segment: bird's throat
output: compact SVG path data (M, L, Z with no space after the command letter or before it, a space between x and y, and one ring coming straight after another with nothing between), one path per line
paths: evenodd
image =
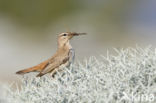
M59 50L61 48L72 49L72 47L69 41L65 42L67 43L59 43L58 48Z

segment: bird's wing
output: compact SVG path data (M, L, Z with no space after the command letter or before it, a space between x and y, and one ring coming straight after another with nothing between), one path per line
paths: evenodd
M51 61L49 61L49 63L46 68L41 71L37 76L38 77L40 77L47 73L51 72L52 71L56 68L65 63L69 60L69 56L62 58L56 57Z

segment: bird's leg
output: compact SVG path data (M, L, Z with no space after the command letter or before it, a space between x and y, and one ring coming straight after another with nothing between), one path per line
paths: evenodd
M57 68L55 68L50 74L50 76L54 78L55 74L56 76L57 70L56 72Z
M63 70L59 68L60 69L57 68L53 70L50 74L51 77L52 75L53 79L57 73L58 72L62 72Z
M54 78L57 73L56 70L51 76Z

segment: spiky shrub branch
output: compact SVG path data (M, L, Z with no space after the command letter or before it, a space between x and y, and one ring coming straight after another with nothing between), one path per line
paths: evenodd
M54 80L48 76L45 76L40 78L36 78L28 75L22 79L22 84L20 88L14 91L10 89L7 96L8 97L8 101L18 103L141 103L139 102L149 103L151 98L153 98L149 96L154 96L154 99L156 99L156 50L151 49L150 47L143 49L139 47L135 49L131 48L119 50L115 49L116 52L116 56L110 55L108 53L106 57L102 56L102 60L98 60L94 57L90 57L88 61L87 60L82 63L76 64L70 67L71 68L67 68L62 72L57 74ZM156 102L152 100L152 103Z

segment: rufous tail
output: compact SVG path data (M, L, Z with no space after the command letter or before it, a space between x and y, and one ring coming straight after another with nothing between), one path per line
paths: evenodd
M16 74L22 74L20 75L25 74L31 72L39 71L37 72L39 72L43 70L48 64L48 60L46 61L45 61L41 63L36 66L26 69L22 70L16 72Z
M36 68L32 68L34 67L30 68L18 71L18 72L15 73L17 74L23 74L36 71Z

